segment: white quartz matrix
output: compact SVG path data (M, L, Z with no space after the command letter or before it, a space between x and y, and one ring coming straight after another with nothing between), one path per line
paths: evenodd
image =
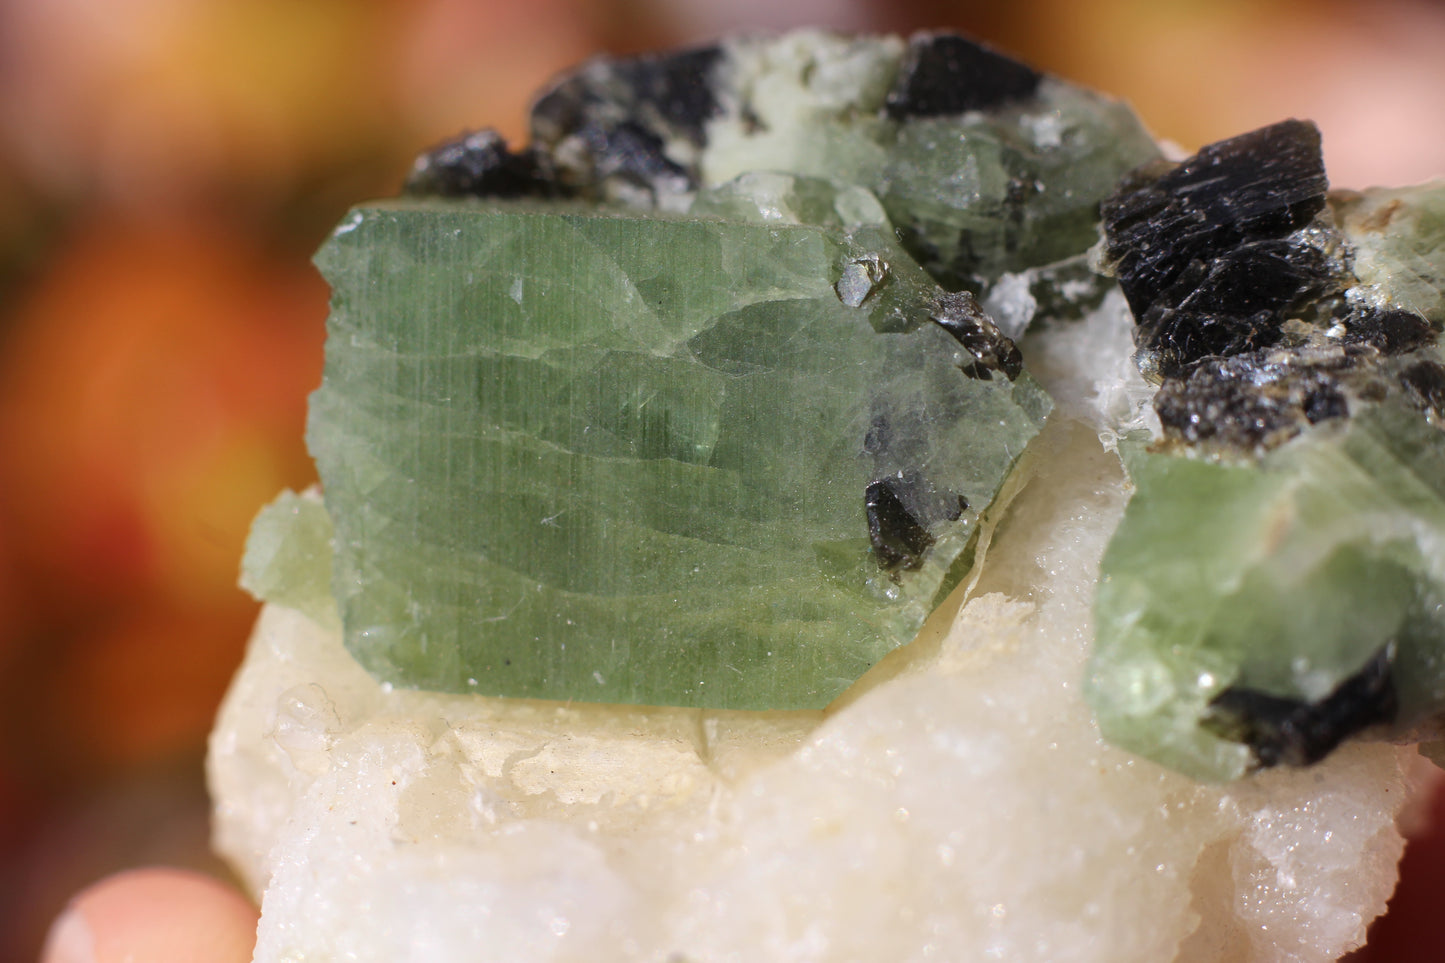
M1089 320L1028 346L1030 363L1061 403L1024 464L1024 486L997 524L984 568L961 608L863 680L827 713L757 714L539 703L384 690L349 658L336 632L282 606L265 609L210 743L217 843L261 901L258 962L649 961L664 963L800 961L1164 961L1331 960L1358 943L1392 891L1402 841L1395 826L1413 750L1351 744L1314 769L1271 771L1228 786L1202 785L1102 743L1080 694L1098 561L1128 492L1116 459L1099 443L1139 399L1125 378L1096 383L1076 371L1124 371L1128 321L1115 298Z

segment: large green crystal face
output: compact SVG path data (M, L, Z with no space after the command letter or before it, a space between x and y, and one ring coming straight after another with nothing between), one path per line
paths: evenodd
M553 206L402 201L358 209L317 258L334 291L325 383L313 398L309 436L336 529L335 587L350 649L375 675L398 684L512 696L744 708L822 707L892 648L908 641L965 568L976 523L1050 406L1028 375L965 371L977 362L945 328L947 299L873 224L858 227L881 246L863 249L848 232L813 225L569 211Z
M309 436L335 532L333 587L349 648L374 675L399 685L520 697L761 709L821 708L913 634L970 567L978 525L1051 406L1011 342L962 287L982 295L1008 276L1064 260L1075 274L1094 235L1097 204L1123 172L1156 152L1130 111L952 35L854 39L807 32L664 55L591 63L557 82L533 109L533 145L516 153L487 131L438 148L419 160L404 200L357 208L317 258L334 291L325 383L313 398Z

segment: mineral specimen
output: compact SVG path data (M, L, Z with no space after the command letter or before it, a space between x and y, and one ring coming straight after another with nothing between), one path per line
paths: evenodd
M514 197L528 180L537 185L532 196L563 196L669 210L685 209L696 188L722 184L750 171L779 171L859 185L877 195L911 256L948 288L988 286L1003 273L1059 261L1082 252L1094 242L1098 204L1125 171L1159 156L1156 148L1131 111L1121 104L1045 75L953 34L921 34L906 43L896 38L848 38L807 31L771 38L733 38L711 48L619 60L598 59L559 81L539 99L531 115L532 144L519 154L510 153L493 134L472 134L422 155L408 185L419 194Z
M1125 445L1135 492L1102 565L1089 693L1104 732L1118 743L1197 776L1228 780L1255 766L1315 762L1352 734L1373 728L1399 736L1432 723L1445 703L1445 619L1445 434L1438 426L1443 375L1436 335L1444 322L1445 256L1440 216L1445 186L1354 196L1328 204L1319 135L1310 123L1289 121L1206 148L1173 168L1138 172L1104 205L1105 255L1133 309L1141 366L1164 380L1153 402L1164 434L1152 450Z
M325 385L315 394L309 435L325 488L281 497L256 520L242 580L268 603L211 742L217 842L263 902L256 960L1327 960L1357 944L1391 889L1413 751L1346 737L1426 725L1442 701L1445 374L1435 337L1445 314L1445 187L1328 195L1315 128L1292 120L1165 164L1128 110L953 35L862 39L807 33L585 65L539 99L525 148L472 132L421 157L403 199L358 207L317 258L334 291Z
M588 66L557 84L533 110L534 144L519 155L490 135L471 135L423 156L409 184L413 198L356 209L317 258L334 291L325 384L313 399L309 436L337 532L336 592L349 649L377 676L401 685L522 697L760 709L822 708L888 652L907 642L968 569L978 524L1049 408L1012 343L967 291L946 291L931 277L988 288L1003 274L1082 254L1093 240L1094 207L1122 171L1155 153L1128 110L952 36L857 41L812 34Z
M1391 891L1402 842L1393 818L1408 796L1407 751L1381 743L1348 745L1310 770L1282 768L1226 786L1203 785L1102 742L1080 693L1098 561L1130 493L1118 462L1095 438L1116 417L1095 407L1097 373L1128 364L1128 316L1113 297L1100 312L1024 349L1061 403L1024 470L1032 477L997 530L982 581L945 636L906 647L889 681L861 684L835 712L770 713L556 703L410 691L379 684L348 655L335 628L284 605L268 605L211 741L217 844L262 900L257 963L304 959L431 963L445 961L1007 960L1092 963L1327 961L1360 942ZM278 575L299 559L326 560L324 530L297 524L293 544L267 554ZM303 510L290 499L274 510L282 521Z

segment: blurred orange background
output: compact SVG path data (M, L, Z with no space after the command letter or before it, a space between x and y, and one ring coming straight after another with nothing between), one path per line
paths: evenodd
M307 257L352 202L396 191L416 151L463 129L491 125L520 140L528 98L555 72L598 51L624 52L706 40L724 31L812 24L859 31L957 27L1052 72L1127 98L1156 133L1186 149L1291 115L1320 122L1332 181L1341 186L1413 182L1444 173L1445 9L1421 3L1278 0L1024 0L1010 4L932 0L773 0L529 0L0 0L0 960L34 960L48 923L72 891L113 870L154 861L226 872L209 854L201 763L205 736L257 609L234 585L248 520L279 489L313 480L302 440L306 395L319 382L327 292ZM1417 938L1408 908L1437 900L1445 839L1425 832L1407 856L1407 883L1369 959L1428 960L1445 956Z

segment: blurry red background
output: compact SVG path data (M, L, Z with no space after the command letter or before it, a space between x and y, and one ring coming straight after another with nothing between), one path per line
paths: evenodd
M235 587L236 568L250 516L281 487L307 485L312 471L302 443L306 394L319 382L327 290L306 259L351 202L396 190L414 152L463 128L490 125L520 139L527 99L550 75L596 51L629 51L704 40L726 30L814 24L856 31L959 27L1041 67L1129 99L1156 133L1188 149L1292 114L1320 122L1332 181L1342 186L1411 182L1444 173L1445 11L1422 3L1277 0L1030 0L1009 4L931 0L799 0L785 9L773 0L529 0L0 0L0 960L33 960L49 920L76 888L121 867L157 861L226 872L208 853L201 762L206 730L240 654L256 606ZM1427 960L1445 957L1410 928L1439 898L1445 837L1422 836L1407 855L1406 883L1369 959Z

